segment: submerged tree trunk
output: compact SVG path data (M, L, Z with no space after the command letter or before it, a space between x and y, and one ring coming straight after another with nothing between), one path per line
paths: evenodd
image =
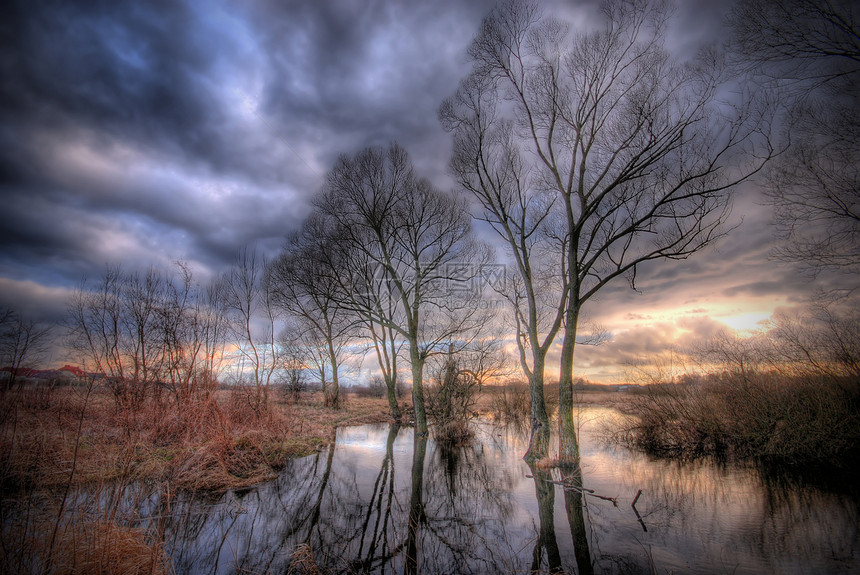
M423 476L427 442L427 436L420 434L415 432L413 442L413 457L411 478L412 482L411 487L405 567L404 572L409 575L420 573L418 542L419 527L425 520L422 497L423 493Z
M583 485L581 468L578 466L562 472L563 482L572 486L573 489L564 489L565 508L573 542L578 575L593 575L594 571L589 549L583 506Z
M528 462L537 461L548 456L550 437L550 429L549 418L547 413L544 393L543 372L544 368L543 357L535 362L529 381L531 412L531 432L528 450L522 458Z
M537 573L542 571L541 567L544 551L546 551L549 573L564 573L561 561L561 557L554 526L555 487L548 472L530 465L531 472L534 478L539 512L539 536L535 544L531 569L531 573Z

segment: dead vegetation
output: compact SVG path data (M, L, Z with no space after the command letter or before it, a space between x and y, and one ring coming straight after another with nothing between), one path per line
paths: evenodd
M745 377L723 374L698 383L651 385L632 395L621 409L633 417L614 431L614 438L619 442L657 454L690 457L706 455L730 455L743 458L753 458L794 465L828 465L840 467L856 465L860 440L860 382L849 378L837 380L822 378L787 378L778 374L761 374Z
M136 409L122 409L107 389L94 388L89 395L82 387L65 387L47 392L39 386L27 386L3 396L0 454L0 479L4 488L51 488L67 484L78 485L113 479L170 481L176 488L219 490L247 486L268 478L287 458L311 453L327 442L338 426L389 420L384 400L351 397L337 410L325 408L319 393L307 394L297 405L273 400L265 409L255 409L244 399L242 390L224 390L192 399L179 406L169 402L145 401Z
M389 421L385 399L348 397L339 410L325 407L322 393L305 394L298 404L272 400L262 408L247 397L244 389L221 390L195 396L180 405L151 396L133 409L124 408L109 389L90 384L51 389L32 383L0 395L0 485L4 495L0 511L0 572L65 574L140 573L170 573L159 521L145 521L134 511L138 506L120 506L131 490L154 491L169 513L170 500L180 491L218 491L249 486L271 478L288 458L315 452L333 438L337 426Z

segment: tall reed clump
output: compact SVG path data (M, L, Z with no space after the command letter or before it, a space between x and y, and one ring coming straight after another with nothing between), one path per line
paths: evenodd
M489 413L495 421L505 424L511 424L518 425L528 423L531 415L530 393L528 384L519 382L491 386L490 395ZM544 397L547 410L551 417L555 414L558 406L558 386L549 384L544 388Z
M855 465L860 454L860 381L850 378L787 377L774 373L745 376L726 374L713 377L699 383L679 385L653 385L632 396L621 409L633 417L615 430L615 439L655 454L690 456L729 454L797 465L827 464L843 467Z

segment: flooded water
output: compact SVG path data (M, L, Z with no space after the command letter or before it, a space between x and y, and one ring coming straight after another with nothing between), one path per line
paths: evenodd
M860 572L860 501L856 495L825 490L793 481L767 481L758 471L708 462L684 463L656 460L625 449L605 445L598 439L599 421L613 414L609 408L593 407L581 411L582 477L565 477L530 467L521 460L526 438L513 431L480 424L474 444L459 449L444 449L431 439L414 439L412 430L381 425L340 429L335 446L314 456L291 461L276 480L243 492L230 492L216 499L189 498L173 500L165 525L166 546L176 573L286 573L295 550L303 543L309 545L316 563L329 573L524 573L539 572L596 573L807 573L811 574ZM564 489L562 480L584 489ZM641 489L635 509L630 504Z

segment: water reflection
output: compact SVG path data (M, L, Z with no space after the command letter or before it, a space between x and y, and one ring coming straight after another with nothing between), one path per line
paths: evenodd
M176 573L287 573L293 552L306 543L323 572L344 573L654 573L847 573L860 567L858 526L860 513L857 494L825 490L796 481L772 481L757 471L705 462L683 464L657 460L599 443L596 437L596 420L611 412L591 407L581 419L582 468L562 472L530 467L521 460L527 438L512 431L480 425L476 442L466 447L445 448L405 427L367 426L339 430L335 446L309 458L291 461L276 480L243 492L230 492L216 499L187 496L172 500L168 508L157 495L130 497L153 522L162 522L165 544ZM643 491L635 510L629 505L639 488ZM618 505L599 496L615 498Z
M544 552L546 556L549 573L564 573L554 525L555 497L555 488L550 473L534 466L530 466L534 480L539 512L538 511L540 526L539 535L536 541L532 557L531 572L537 572L542 571Z

